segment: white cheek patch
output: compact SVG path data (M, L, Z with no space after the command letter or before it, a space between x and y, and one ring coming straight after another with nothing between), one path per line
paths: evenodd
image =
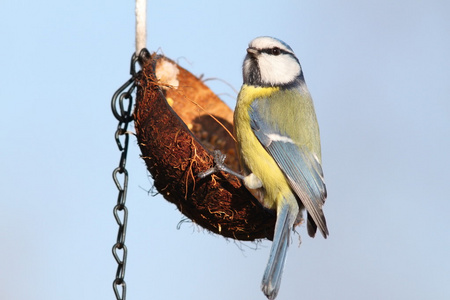
M263 83L276 85L289 83L296 79L301 73L301 68L298 62L292 56L288 54L284 54L277 56L262 53L259 57L259 64L261 76L261 80Z

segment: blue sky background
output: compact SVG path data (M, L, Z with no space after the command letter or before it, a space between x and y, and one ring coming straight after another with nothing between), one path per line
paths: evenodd
M329 240L308 238L305 227L298 228L303 240L299 249L296 240L290 249L278 299L450 299L450 203L448 193L450 172L450 1L286 1L148 1L148 49L161 51L195 74L221 78L239 90L242 81L241 66L248 42L256 36L271 35L282 39L292 47L301 61L307 82L314 99L322 136L323 167L329 194L325 208L330 234ZM14 1L0 2L0 34L2 41L0 52L1 145L0 274L1 299L115 299L111 286L117 266L110 250L116 239L117 229L112 210L118 195L110 174L120 159L113 137L117 124L110 110L110 99L115 90L129 78L129 61L134 49L134 1ZM152 185L136 142L132 136L127 166L130 176L128 200L129 222L126 244L129 250L126 278L129 299L265 299L259 288L271 243L240 243L211 234L188 222L176 228L183 216L160 196L152 197L147 193ZM236 95L225 83L208 81L209 85L233 108Z

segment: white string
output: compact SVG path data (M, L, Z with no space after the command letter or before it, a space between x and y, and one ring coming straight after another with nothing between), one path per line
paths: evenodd
M147 0L136 0L135 15L136 13L136 55L140 55L139 54L142 49L146 47L146 5Z

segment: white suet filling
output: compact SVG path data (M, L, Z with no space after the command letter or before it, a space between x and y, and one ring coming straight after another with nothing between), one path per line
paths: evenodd
M164 60L159 60L155 70L156 77L163 83L176 89L179 85L179 81L178 81L177 77L179 73L179 70L176 65L168 61ZM163 88L167 89L167 87L163 87Z

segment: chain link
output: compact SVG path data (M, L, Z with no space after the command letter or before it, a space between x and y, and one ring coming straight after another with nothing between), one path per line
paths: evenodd
M118 194L117 203L114 207L113 211L115 219L119 227L116 242L112 248L113 255L118 265L116 273L116 277L113 282L113 289L117 300L126 300L126 283L124 279L125 275L127 255L127 248L125 243L128 215L128 211L125 205L126 201L128 182L128 172L126 169L126 161L128 149L129 137L127 130L129 123L133 121L132 111L133 105L133 99L132 94L135 87L136 65L138 58L134 53L131 60L130 74L133 76L115 92L112 98L111 105L113 114L119 122L115 134L115 138L118 149L121 153L118 167L114 169L112 174L114 182L118 190Z

